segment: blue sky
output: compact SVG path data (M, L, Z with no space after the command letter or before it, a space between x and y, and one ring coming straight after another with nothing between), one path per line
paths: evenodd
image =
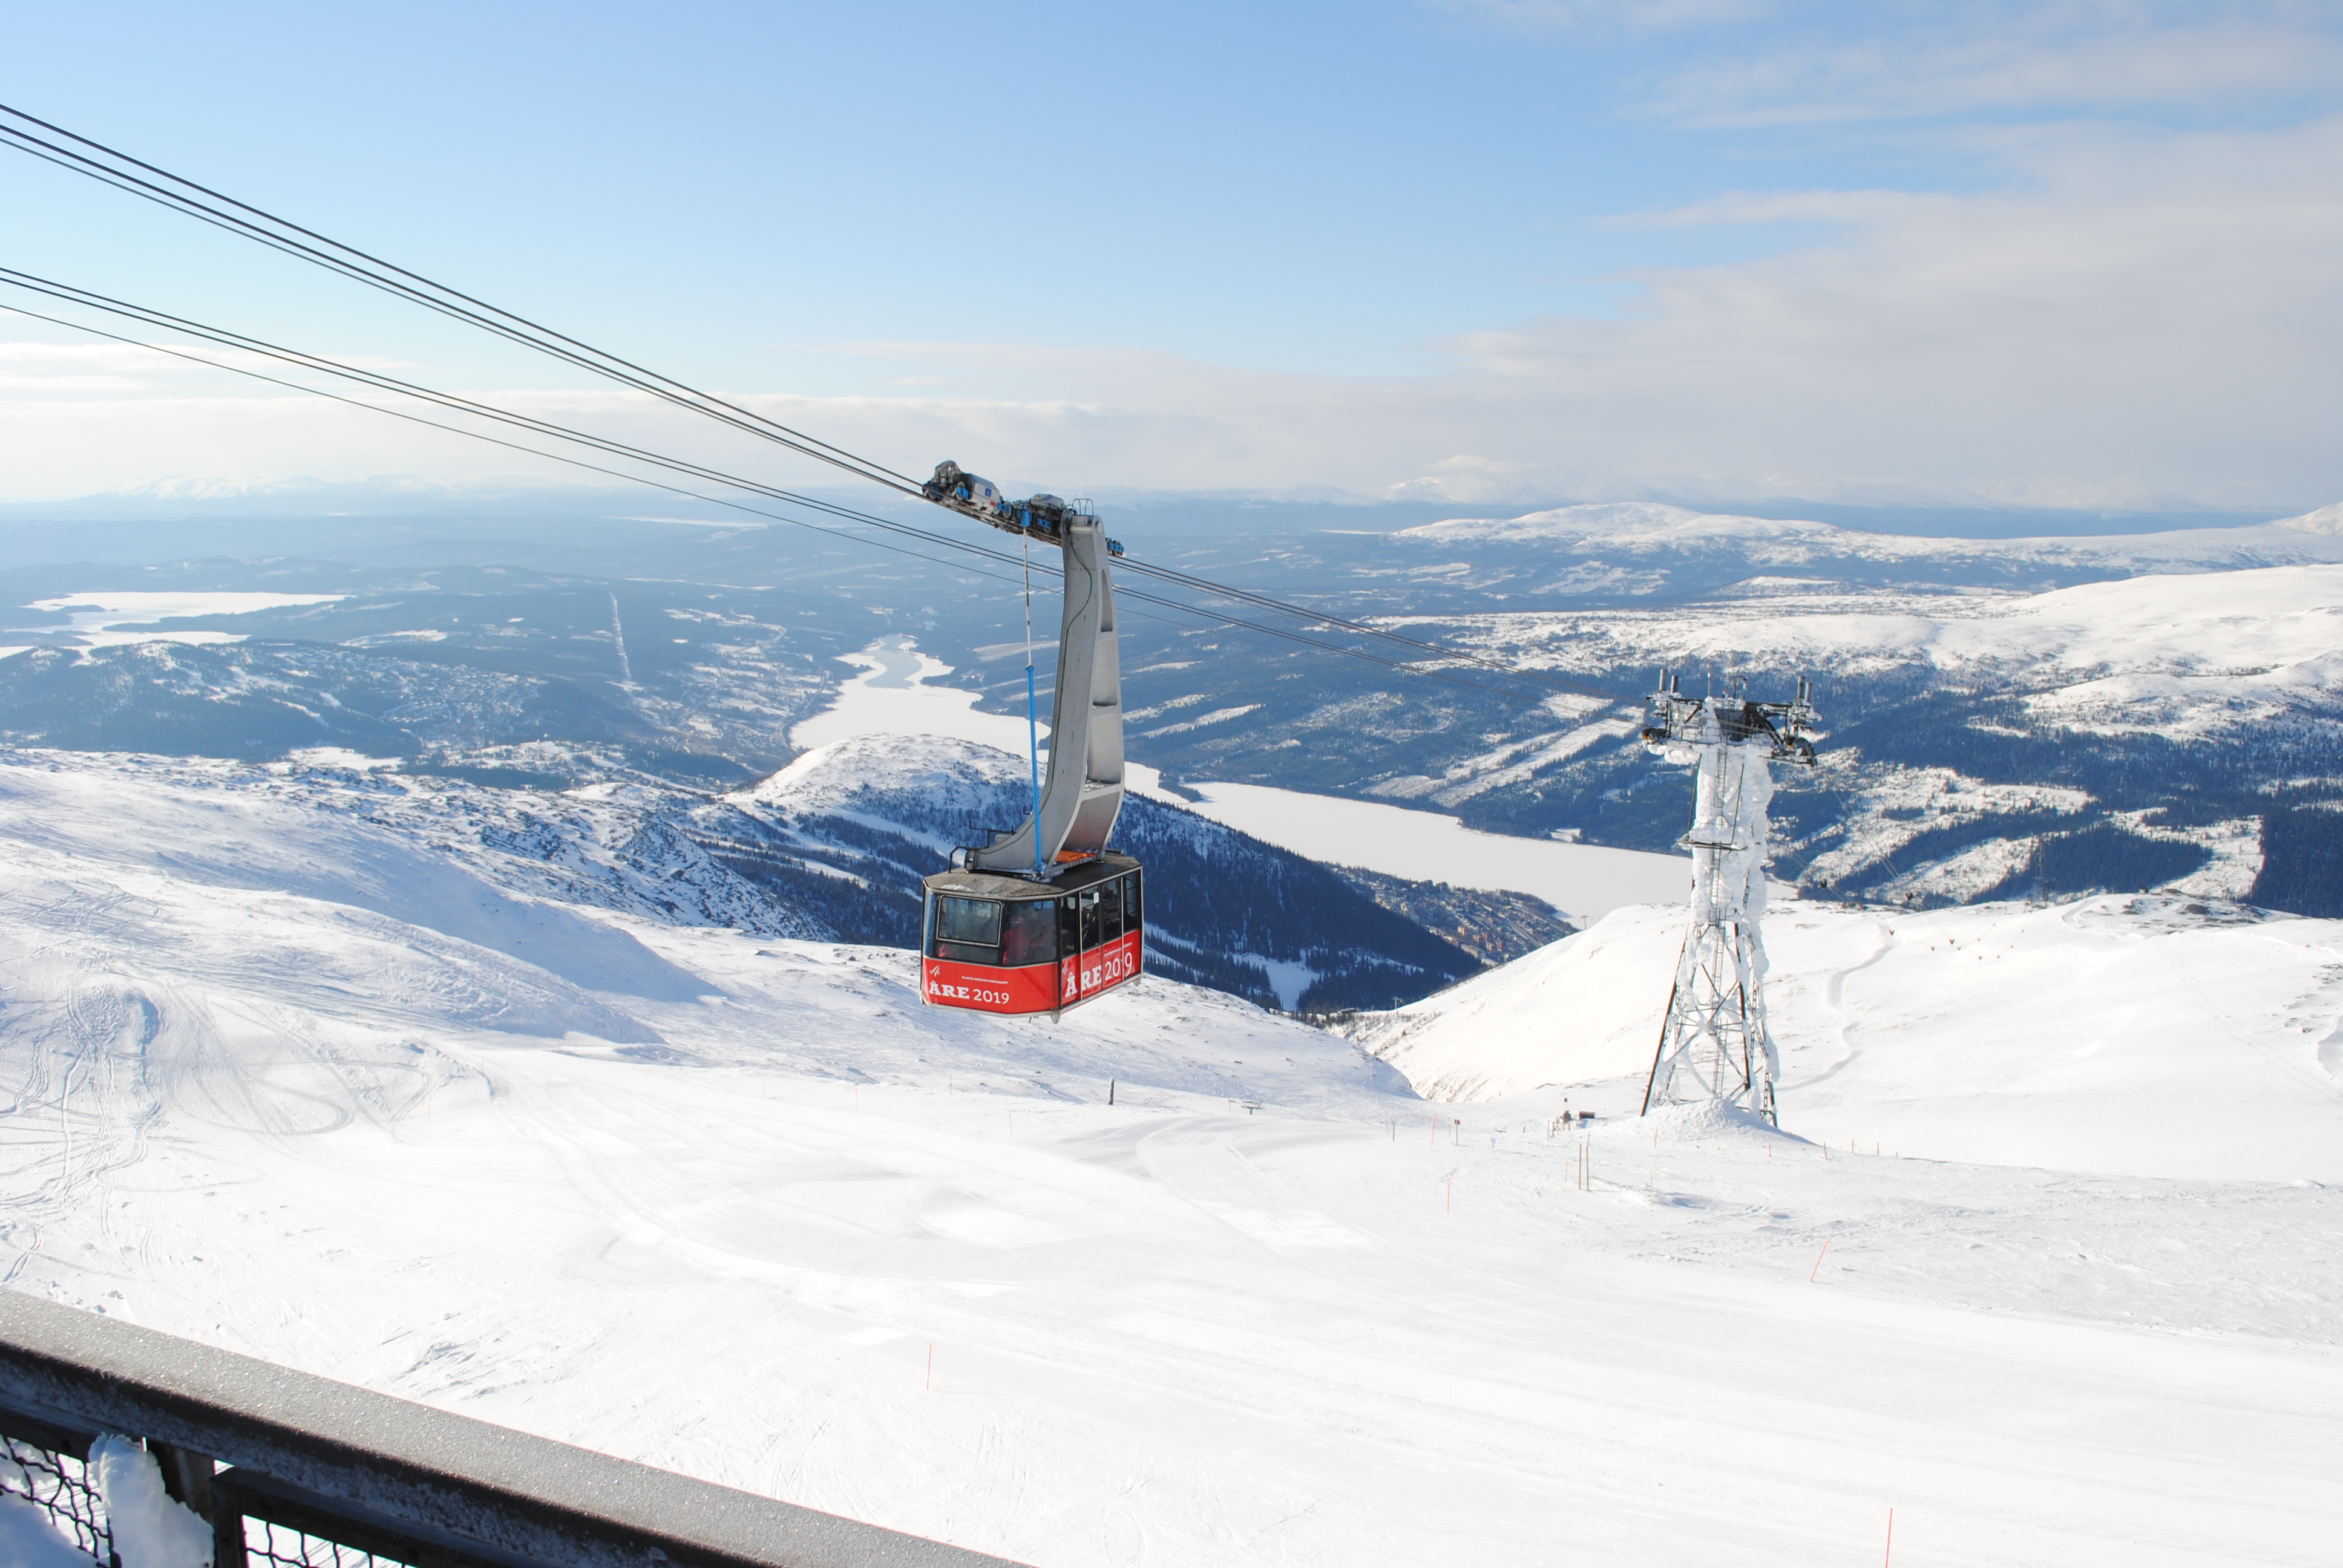
M1629 495L2300 509L2343 495L2332 370L2343 329L2331 281L2343 256L2343 12L2329 5L1801 5L1749 0L1460 0L1343 5L8 6L0 99L703 384L763 398L809 427L909 467L945 455L1058 489L1229 489L1530 501ZM0 495L26 499L190 476L243 482L401 473L455 482L519 476L511 459L172 370L0 317ZM531 361L20 157L4 156L1 262L337 355L367 357L699 453L709 438Z

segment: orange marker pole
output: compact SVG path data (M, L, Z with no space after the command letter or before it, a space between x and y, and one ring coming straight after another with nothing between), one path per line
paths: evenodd
M1810 1273L1810 1282L1814 1283L1818 1273L1820 1263L1826 1255L1830 1241L1826 1239L1814 1269Z
M1888 1511L1886 1550L1883 1559L1883 1568L1887 1568L1892 1559L1893 1516L1894 1512L1892 1506Z

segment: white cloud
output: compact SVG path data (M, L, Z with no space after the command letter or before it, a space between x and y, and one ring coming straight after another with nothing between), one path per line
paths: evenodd
M1721 499L1774 494L1849 499L1983 498L2084 506L2308 505L2343 492L2335 365L2343 351L2343 314L2332 308L2332 259L2343 252L2343 121L2282 132L2180 136L2100 131L2013 134L2004 149L2013 188L1975 195L1818 192L1733 197L1644 220L1709 225L1794 221L1828 226L1829 237L1764 260L1641 273L1642 300L1624 320L1555 317L1470 334L1447 346L1454 369L1422 379L1352 380L1246 373L1143 356L1059 350L896 348L1065 387L1065 399L795 406L793 417L890 435L1023 478L1068 474L1067 484L1280 487L1314 483L1464 499L1669 493Z
M1003 481L1059 489L1313 489L1492 500L1675 495L1696 499L1975 499L2101 506L2207 504L2299 510L2341 495L2343 314L2334 307L2334 259L2343 253L2343 120L2284 130L2177 135L2091 127L1998 133L2006 189L1972 194L1837 191L1743 195L1624 221L1681 226L1819 225L1825 237L1756 261L1642 271L1638 304L1623 320L1559 317L1491 326L1440 347L1445 369L1418 377L1343 377L1246 370L1113 348L937 343L844 345L898 387L851 398L746 393L761 411L914 474L948 456ZM562 473L516 455L288 394L255 396L227 379L118 349L0 348L0 488L16 498L85 493L176 475L339 478L402 472L453 482ZM616 391L485 394L536 412L790 484L823 476L780 453ZM950 397L916 382L977 389Z
M1818 35L1719 56L1670 73L1653 88L1646 108L1694 124L1752 126L2030 111L2115 110L2221 106L2307 94L2330 98L2343 66L2343 41L2333 35L2334 11L2299 4L2154 5L2068 0L2061 4L1865 9L1861 36Z

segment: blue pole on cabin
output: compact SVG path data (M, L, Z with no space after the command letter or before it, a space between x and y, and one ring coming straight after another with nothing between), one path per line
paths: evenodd
M1038 771L1038 723L1036 715L1035 674L1029 652L1029 662L1026 668L1028 680L1029 769L1031 775L1037 878L1044 875L1041 841L1041 824L1040 820L1041 797Z
M1038 736L1031 619L1031 540L1030 533L1020 539L1022 548L1025 608L1025 636L1027 658L1029 740L1029 770L1032 800L1032 829L1035 844L1035 867L1037 880L1046 877L1041 843L1042 826L1040 817L1041 799L1038 770Z

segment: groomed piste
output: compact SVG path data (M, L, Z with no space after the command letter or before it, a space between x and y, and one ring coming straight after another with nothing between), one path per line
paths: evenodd
M206 766L21 751L0 758L0 1057L15 1102L0 1126L0 1227L8 1285L560 1439L1035 1563L1817 1563L1876 1560L1892 1507L1896 1563L2312 1563L2342 1537L2343 1365L2338 1362L2343 927L2191 900L2124 898L1907 916L1791 905L1770 920L1783 1131L1697 1109L1633 1119L1682 911L1632 907L1531 958L1341 1036L1150 977L1057 1024L923 1010L910 954L683 924L501 883L407 815L335 808ZM1600 1112L1584 1147L1554 1125L1564 1102Z

